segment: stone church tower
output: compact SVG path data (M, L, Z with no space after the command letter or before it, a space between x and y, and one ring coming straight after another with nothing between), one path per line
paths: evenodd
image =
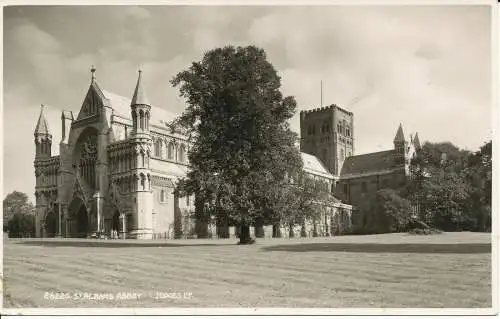
M54 208L54 199L57 195L57 183L56 179L58 167L57 160L51 157L52 139L52 135L49 130L48 122L45 116L45 108L42 104L40 113L34 133L35 153L35 163L34 161L36 182L35 186L36 210L36 216L35 221L38 226L43 223L44 212L48 206ZM41 228L37 226L36 231L37 238L38 237L42 236Z
M326 167L335 179L335 195L344 202L353 206L353 211L357 211L361 204L373 199L378 190L385 188L400 189L411 176L413 169L411 165L413 158L417 157L421 149L418 133L408 139L404 135L402 124L398 126L393 142L393 149L364 154L355 154L354 141L354 124L353 113L335 105L300 112L300 147L302 152L316 156ZM360 223L359 219L355 212L353 219L353 224Z
M134 199L134 210L137 217L134 234L138 237L147 236L152 233L152 213L151 171L149 160L151 156L151 147L152 141L150 133L150 124L151 106L146 96L142 81L142 73L140 70L137 83L131 103L131 113L133 121L133 128L131 133L130 142L137 156L137 160L133 162L132 172L136 180Z
M346 158L354 155L354 130L353 113L346 110L336 105L329 105L331 106L311 110L301 111L300 116L301 142L300 147L301 151L318 157L322 162L334 176L338 177L341 171L344 162Z

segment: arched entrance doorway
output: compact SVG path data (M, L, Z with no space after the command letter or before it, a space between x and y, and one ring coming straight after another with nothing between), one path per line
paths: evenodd
M88 214L86 208L82 205L79 209L76 215L77 226L76 229L77 237L86 237L89 233L89 225Z
M48 211L45 217L45 228L47 237L54 237L56 236L57 228L58 217L56 213L52 210Z
M112 230L116 230L114 231L120 232L121 231L120 222L120 215L118 210L116 208L115 211L112 217L111 231Z
M75 198L71 203L68 209L69 220L67 221L68 225L68 232L70 237L77 238L85 238L90 232L89 213L88 215L87 208L83 202L80 198Z

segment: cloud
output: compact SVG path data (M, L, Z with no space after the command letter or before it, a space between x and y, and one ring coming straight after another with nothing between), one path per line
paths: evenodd
M426 59L432 60L437 59L441 56L439 48L434 44L432 43L422 43L418 48L415 53L416 56L421 58Z
M61 47L60 43L53 37L49 34L39 29L28 21L18 20L11 30L6 35L5 41L11 45L15 46L18 50L18 54L22 54L26 56L30 56L30 52L47 53L51 53L58 52Z
M320 103L320 81L323 81L323 105L336 104L352 110L355 116L355 145L357 154L390 148L398 125L401 121L406 133L418 131L421 138L436 141L449 140L461 147L476 148L490 137L491 77L490 9L486 6L323 6L319 7L227 6L28 6L24 7L5 7L4 12L4 143L5 192L17 188L29 194L33 194L33 131L41 103L48 104L56 148L60 138L60 113L63 109L78 112L90 82L89 66L96 64L98 84L105 89L130 98L137 78L137 68L142 67L147 91L153 104L179 113L184 107L184 102L169 82L176 73L188 67L192 61L201 59L203 52L216 46L255 44L262 47L282 78L283 94L295 96L300 110L318 107ZM299 121L297 116L292 119L292 127L298 132ZM22 133L14 135L9 133L16 130Z
M124 19L134 18L140 20L146 20L151 18L152 17L150 12L146 9L142 7L136 6L127 6L129 7L125 7L124 13L123 18L124 16Z

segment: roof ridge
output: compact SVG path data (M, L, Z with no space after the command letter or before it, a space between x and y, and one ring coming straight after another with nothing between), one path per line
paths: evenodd
M392 152L395 150L391 149L386 150L380 151L368 153L353 155L352 155L346 158L348 158L358 157L365 156L375 154L387 152Z
M372 153L368 153L349 157L346 159L342 167L340 175L354 174L359 173L376 172L388 169L393 168L394 164L392 155L395 150L386 150Z

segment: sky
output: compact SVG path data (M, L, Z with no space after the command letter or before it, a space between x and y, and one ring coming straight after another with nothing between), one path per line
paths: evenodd
M53 153L57 154L61 135L61 110L69 110L78 113L90 83L90 67L95 64L97 81L102 89L131 98L136 81L138 68L142 69L145 86L151 103L178 114L186 106L178 91L168 82L179 72L200 59L207 50L224 45L256 45L263 48L281 77L283 94L294 96L301 111L321 106L320 82L323 81L323 105L336 104L354 113L355 155L389 149L400 122L406 134L418 132L421 141L449 141L462 148L476 150L492 137L491 59L490 6L326 6L206 6L16 6L4 8L3 35L3 90L3 196L14 190L25 192L34 200L34 131L41 104L46 105L53 141ZM299 112L291 121L292 129L299 132Z

